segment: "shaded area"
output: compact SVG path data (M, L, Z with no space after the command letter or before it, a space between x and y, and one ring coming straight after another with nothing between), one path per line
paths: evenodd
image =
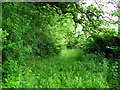
M99 17L105 13L92 5L87 7L83 7L75 3L71 2L47 3L37 2L29 3L25 2L23 3L13 2L7 3L7 2L2 5L3 9L2 10L3 14L2 39L3 47L2 45L3 55L2 53L3 59L3 84L2 82L4 88L114 88L119 88L119 65L118 65L120 57L120 40L118 32L114 29L108 28L102 28L102 25L109 25L109 22L103 20ZM82 27L79 34L76 30L77 26L81 25ZM78 18L78 14L80 14L80 18Z

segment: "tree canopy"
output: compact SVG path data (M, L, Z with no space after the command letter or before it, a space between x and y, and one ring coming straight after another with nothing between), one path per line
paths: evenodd
M120 58L120 42L119 31L114 28L109 28L113 24L119 24L119 20L115 21L113 20L105 20L105 16L104 16L106 12L101 8L101 4L95 0L98 7L92 4L84 7L85 2L81 0L81 3L71 2L2 2L2 29L0 29L0 33L2 34L2 40L0 40L3 44L1 48L2 48L3 66L3 87L30 87L34 88L35 87L39 88L44 87L61 87L90 87L94 86L95 88L102 87L100 88L114 87L113 81L116 81L115 87L118 87L118 61ZM119 10L108 14L119 17ZM28 77L33 77L33 80L27 81ZM82 85L79 85L79 79L83 81L81 81ZM100 75L101 80L96 78ZM52 78L50 77L55 76L59 78ZM54 80L53 81L52 85L50 80ZM35 84L31 84L34 80ZM89 81L89 75L91 75L90 78L91 78ZM85 73L85 77L82 73ZM18 81L16 85L15 81ZM74 80L69 78L74 78ZM34 74L30 74L34 72ZM113 74L113 78L111 78ZM81 77L84 79L80 79ZM92 79L96 79L95 81ZM113 72L116 71L116 73Z

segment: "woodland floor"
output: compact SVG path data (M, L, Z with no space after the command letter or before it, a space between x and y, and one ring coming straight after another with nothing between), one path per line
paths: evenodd
M82 51L77 49L72 49L70 50L66 49L68 50L63 50L59 55L41 59L40 60L39 56L37 60L32 59L30 60L25 60L25 63L22 64L22 63L15 61L12 60L7 63L10 63L10 66L8 66L9 70L7 77L7 78L4 79L4 82L2 86L4 88L109 88L113 87L114 84L113 83L117 82L113 76L117 75L117 74L109 70L115 70L111 68L112 66L109 67L108 59L105 58L100 55L91 54L87 54Z
M111 86L107 83L107 80L108 68L107 64L108 65L105 59L101 57L99 57L93 54L86 54L82 51L73 49L74 50L63 50L61 54L58 56L51 57L49 58L45 58L41 61L37 60L30 62L29 60L27 63L27 67L30 67L31 69L32 74L34 75L36 79L34 83L34 86L43 88L47 87L52 88L76 88L74 87L79 88L106 88ZM97 62L96 60L101 60L101 62ZM103 59L105 60L102 60Z

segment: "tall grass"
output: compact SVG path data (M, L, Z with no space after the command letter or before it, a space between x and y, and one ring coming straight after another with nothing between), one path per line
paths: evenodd
M4 78L5 83L3 83L3 88L110 88L112 87L111 83L108 82L109 72L109 70L112 68L109 68L108 60L104 58L101 56L97 56L94 54L85 54L83 51L75 49L73 50L63 50L61 54L57 56L46 58L45 58L41 60L33 60L35 59L27 60L25 61L24 65L20 65L19 62L13 61L14 60L9 60L9 69L8 73L7 78Z

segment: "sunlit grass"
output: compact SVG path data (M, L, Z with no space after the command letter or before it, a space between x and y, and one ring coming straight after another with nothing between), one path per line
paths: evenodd
M13 76L8 77L6 80L7 83L2 85L5 87L26 88L109 88L110 86L108 82L107 81L107 77L109 69L107 60L106 59L99 56L99 57L93 54L85 54L83 51L79 50L64 50L60 55L43 59L42 61L38 60L33 60L33 59L26 61L27 62L23 65L15 64L19 66L15 66L17 74L16 72ZM101 59L101 62L97 62L97 59ZM15 67L10 67L13 68ZM10 75L12 75L11 73Z

